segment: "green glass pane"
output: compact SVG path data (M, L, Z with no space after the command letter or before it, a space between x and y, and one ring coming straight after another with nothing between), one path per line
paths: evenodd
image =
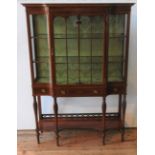
M99 56L93 56L92 59L92 63L103 63L103 57Z
M54 20L54 37L57 38L64 38L66 34L66 32L65 19L62 17L55 17Z
M92 17L91 21L92 19L92 37L95 38L103 38L104 34L104 20L103 16L94 16L96 17Z
M33 25L34 37L36 35L43 34L47 34L47 23L46 16L44 15L33 15Z
M120 63L109 63L108 66L108 81L122 81L122 64Z
M55 62L58 63L67 63L67 57L63 56L56 56L55 58Z
M124 34L125 26L125 15L110 15L109 18L109 26L110 24L109 29L109 33L112 34Z
M91 39L80 39L80 56L91 56Z
M104 40L102 39L92 39L92 56L103 56L104 51L104 47L103 49L104 45Z
M43 83L49 83L49 77L45 78L47 77L44 78L40 77L38 78L37 78L36 82Z
M55 45L54 43L55 47L54 46L55 49L55 56L66 56L66 43L65 39L55 39L54 41Z
M102 83L103 79L103 66L102 68L103 64L92 64L92 82L95 83Z
M87 16L82 16L80 19L81 24L80 25L80 38L90 38L91 36L91 18Z
M91 83L91 64L80 64L80 82L85 84L90 83Z
M71 16L67 18L67 38L77 38L78 34L78 28L77 21L77 17L75 16Z
M108 61L111 62L116 62L121 63L123 61L123 57L119 56L109 56L109 57Z
M48 65L49 61L49 57L36 57L36 61L40 62L41 63L47 63Z
M89 56L81 56L80 59L80 63L84 63L89 64L91 63L91 57Z
M42 39L38 37L39 38L34 39L35 50L36 56L37 57L48 57L49 56L48 45L48 40L46 39Z
M67 65L65 64L56 64L56 80L57 84L66 84L67 82Z
M79 83L79 65L77 64L68 64L68 80L69 84L74 84Z
M68 56L78 56L78 39L67 39L67 46L68 52Z
M49 77L49 63L37 63L36 66L37 74L37 78L45 78Z
M109 18L109 37L109 51L108 56L109 54L108 62L109 60L108 67L108 81L122 81L123 79L123 55L125 55L124 50L125 52L125 45L126 39L125 37L126 33L127 19L125 14L121 14L123 15L110 15Z
M68 59L68 63L73 64L75 64L79 62L79 60L78 56L69 56Z
M124 39L122 38L110 38L109 41L109 56L122 56L124 49Z

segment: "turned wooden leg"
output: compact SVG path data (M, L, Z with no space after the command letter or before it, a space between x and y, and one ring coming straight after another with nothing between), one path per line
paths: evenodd
M56 97L54 97L54 107L55 119L55 123L56 127L55 131L56 135L56 143L58 147L59 145L59 138L58 125L58 106Z
M105 141L106 131L106 98L104 95L103 100L102 106L103 120L103 142L102 140L103 144L104 145L105 145Z
M119 120L118 125L120 128L120 132L122 132L122 94L119 94L118 104L119 102L118 106Z
M37 96L38 106L38 114L39 122L42 118L42 113L41 108L42 110L41 103L41 96ZM40 133L43 133L43 130L41 126L40 129Z
M126 106L126 96L124 93L123 97L122 108L122 136L121 137L122 141L124 141L125 131L125 120Z
M122 100L122 94L119 94L119 104L118 111L121 118L121 112Z
M40 143L40 137L38 123L38 116L37 103L36 98L37 97L33 96L33 105L35 117L36 129L37 141L39 145Z

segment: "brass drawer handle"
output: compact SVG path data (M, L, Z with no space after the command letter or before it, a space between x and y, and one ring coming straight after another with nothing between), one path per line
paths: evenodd
M98 94L98 91L96 90L93 91L94 94Z
M47 91L45 89L41 89L41 92L44 93Z
M63 90L62 90L59 92L63 95L65 95L67 93Z

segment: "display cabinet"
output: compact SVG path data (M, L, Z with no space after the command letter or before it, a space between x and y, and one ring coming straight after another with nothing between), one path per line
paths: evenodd
M40 143L39 134L44 131L55 131L56 135L57 145L59 145L59 133L62 129L75 128L91 128L101 131L104 145L105 141L105 134L108 129L121 129L122 140L124 140L124 123L126 104L127 74L129 37L130 11L132 4L127 4L22 4L26 7L26 11L28 34L28 38L30 62L32 84L32 88L34 103L33 102L34 108L36 124L36 130L38 143ZM103 98L102 108L102 113L75 113L63 114L59 113L58 106L57 97L96 97L96 95ZM42 114L41 109L41 96L52 96L54 100L53 106L54 110L54 114ZM106 112L106 97L113 94L118 95L118 112L114 113Z

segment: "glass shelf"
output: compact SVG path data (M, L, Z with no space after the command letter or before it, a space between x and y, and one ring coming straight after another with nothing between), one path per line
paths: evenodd
M41 56L36 58L31 62L36 63L49 63L49 57L47 56Z
M80 57L76 56L56 56L55 59L55 63L103 63L103 57L99 56L78 56Z
M68 35L64 34L54 34L54 39L78 39L76 38L83 39L103 39L104 38L104 34L100 33L84 33L80 34L79 38L77 35L78 34L66 34Z
M108 58L108 62L112 62L110 63L114 62L112 63L117 62L115 63L119 62L118 63L126 61L123 59L123 56L109 56Z
M31 35L31 39L47 39L48 37L48 35L46 34L37 34L32 36Z
M86 33L82 33L84 34L80 34L79 39L104 39L105 34L99 33L88 33L90 34ZM77 34L67 34L67 37L66 34L54 34L54 39L77 39L78 38ZM126 38L127 36L123 33L111 33L109 34L109 38L112 38L110 39L115 38Z

